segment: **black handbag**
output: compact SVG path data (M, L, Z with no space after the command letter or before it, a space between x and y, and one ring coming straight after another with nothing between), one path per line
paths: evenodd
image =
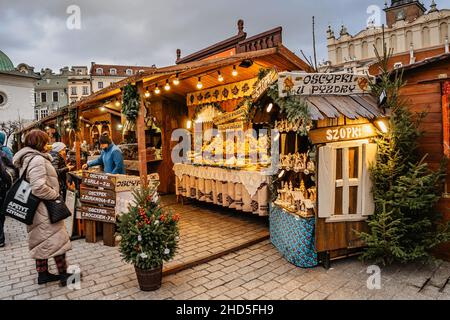
M62 198L62 196L61 196L55 200L43 200L44 204L46 205L50 220L52 224L54 224L66 219L72 216L72 214Z
M40 204L41 200L32 194L31 185L26 179L26 174L28 169L28 165L22 175L13 185L6 195L4 203L1 210L6 215L14 219L27 225L32 225L37 208Z

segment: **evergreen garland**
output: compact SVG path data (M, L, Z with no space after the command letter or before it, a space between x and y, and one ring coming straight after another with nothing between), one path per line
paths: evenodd
M139 113L140 107L140 97L136 86L131 85L133 84L129 84L123 88L123 95L122 112L126 117L127 121L134 123L136 122Z
M77 131L78 129L78 110L75 108L73 108L69 110L69 128L72 130Z
M426 161L426 157L420 158L418 152L418 139L421 135L419 125L424 116L423 114L414 115L407 108L404 101L399 96L399 90L403 85L402 74L389 72L387 62L391 55L385 53L383 57L379 57L382 73L379 83L372 85L373 92L379 97L382 91L387 93L386 107L392 109L392 115L390 119L390 131L379 138L377 160L371 169L375 207L375 214L369 218L369 232L359 234L368 247L361 259L372 261L386 265L396 262L405 263L415 261L426 261L432 259L431 252L436 246L450 240L450 229L448 224L444 225L440 223L440 216L434 209L441 196L442 184L445 178L445 163L436 173L430 170Z
M287 120L291 122L295 122L301 119L301 125L297 132L303 136L307 136L312 123L311 115L310 114L308 105L305 98L294 96L289 95L285 97L279 97L278 85L275 84L269 88L268 92L268 96L280 107L281 111L285 113Z
M196 106L195 111L193 116L193 120L196 120L199 114L206 108L210 106L214 107L217 110L222 113L226 112L225 111L221 106L221 104L216 102L212 103L209 103Z

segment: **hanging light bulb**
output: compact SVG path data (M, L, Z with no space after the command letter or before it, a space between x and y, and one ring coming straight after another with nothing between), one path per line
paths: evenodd
M106 108L105 107L101 107L100 110L102 112L106 111Z
M222 74L221 75L221 71L218 71L218 80L219 82L223 82L224 80L224 78Z
M238 76L238 72L235 65L234 64L232 74L234 77Z
M171 87L169 83L169 81L167 78L166 83L166 84L164 88L166 91L170 91Z
M201 77L198 78L197 88L200 90L203 88L203 85L201 81Z
M159 95L161 93L161 89L160 91L158 84L156 84L155 93L155 94Z
M118 100L116 100L115 105L116 107L120 107L121 106L121 102Z
M267 108L267 113L270 113L273 108L273 103L270 103Z
M174 85L177 86L180 84L179 75L177 72L176 77L173 82Z
M149 91L147 87L146 90L146 91L144 95L146 98L150 98L151 97L151 93Z
M117 126L118 130L122 130L123 129L123 125L121 124L120 124Z

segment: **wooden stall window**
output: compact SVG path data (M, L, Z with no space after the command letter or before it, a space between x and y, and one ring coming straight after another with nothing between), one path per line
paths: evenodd
M373 214L373 198L371 192L371 184L369 168L371 163L375 161L376 153L376 144L369 144L366 140L328 144L327 146L320 148L319 155L319 218L326 218L328 222L333 222L363 220L367 216Z

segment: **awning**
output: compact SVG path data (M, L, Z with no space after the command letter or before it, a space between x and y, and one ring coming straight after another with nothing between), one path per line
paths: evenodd
M362 95L332 96L314 96L298 97L298 99L305 99L308 104L312 121L313 120L322 120L328 118L337 118L344 116L350 119L356 119L360 118L373 119L383 115L378 106L377 99L370 95L364 94Z

